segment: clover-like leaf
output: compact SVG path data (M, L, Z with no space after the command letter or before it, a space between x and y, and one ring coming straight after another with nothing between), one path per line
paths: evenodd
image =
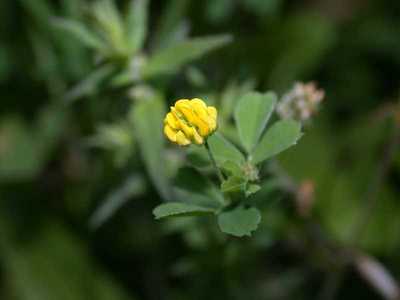
M231 143L227 140L221 135L217 132L208 138L208 142L211 150L216 160L217 164L221 166L224 163L229 160L235 162L239 164L245 161L244 155Z
M243 146L249 154L257 144L274 109L276 102L276 96L274 93L270 92L263 94L256 92L251 92L242 96L238 102L234 114L239 136Z
M252 154L252 161L256 164L261 162L285 150L296 143L302 135L301 130L301 124L293 120L282 120L277 122L270 127L264 135Z
M153 214L157 220L166 217L179 216L189 216L216 213L212 208L203 207L187 203L179 202L168 202L170 203L165 203L158 206L153 210Z
M253 207L249 208L239 206L235 208L235 209L221 213L218 217L218 223L221 230L226 233L239 237L246 236L244 235L250 236L252 231L256 230L261 220L261 215L258 209Z
M246 181L243 177L231 176L221 184L221 188L222 192L227 193L231 193L244 191L246 186Z

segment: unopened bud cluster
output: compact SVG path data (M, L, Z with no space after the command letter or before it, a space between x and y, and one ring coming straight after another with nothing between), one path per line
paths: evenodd
M306 83L295 83L294 87L290 91L283 95L277 107L277 112L281 118L285 119L289 118L304 122L310 119L313 114L315 114L321 101L322 101L325 95L324 91L322 89L318 89L314 82Z

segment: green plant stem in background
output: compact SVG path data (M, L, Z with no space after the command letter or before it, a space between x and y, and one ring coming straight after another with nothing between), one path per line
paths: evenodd
M207 150L209 156L212 164L214 168L216 171L218 177L221 183L224 182L225 179L221 171L217 165L216 161L211 151L207 140L206 140L204 145Z

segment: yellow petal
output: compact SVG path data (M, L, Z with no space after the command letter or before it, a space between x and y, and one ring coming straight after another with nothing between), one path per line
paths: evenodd
M199 99L193 99L192 101L191 99L191 104L196 115L197 116L205 123L206 123L209 128L209 132L215 130L216 126L216 119L214 118L216 110L215 112L212 108L211 110L212 114L209 113L208 108L204 103L204 102Z
M195 130L193 130L193 136L192 140L197 144L200 145L204 143L204 140L202 136Z
M204 101L198 98L195 98L193 99L189 102L193 105L200 106L198 107L203 107L205 110L207 106L206 105Z
M208 106L207 109L209 115L215 120L217 120L217 110L216 108L212 106Z
M164 133L170 141L175 142L176 142L176 139L177 133L178 132L174 131L168 124L164 126Z
M207 122L208 115L206 106L202 101L198 99L195 99L190 101L190 103L193 110L197 116L201 118L205 121Z
M179 128L178 126L176 117L170 112L166 115L165 121L164 119L164 123L168 124L170 127L174 129L178 129Z
M180 105L179 107L176 107L177 110L188 123L190 123L194 124L196 116L195 115L191 107L189 106L184 106Z
M215 131L217 127L217 113L218 115L216 108L212 106L208 106L207 109L208 114L210 117L209 126L211 131Z
M176 101L175 106L174 104L175 109L179 111L182 114L184 114L184 111L187 110L191 110L190 103L190 101L186 99L183 99Z
M186 137L190 139L193 135L193 131L194 129L186 124L183 120L179 119L177 122L178 128L182 130L186 136Z
M186 99L181 99L176 101L174 106L177 108L181 107L179 106L185 106L186 104L186 106L190 104L190 100Z
M176 135L176 141L179 145L184 146L188 145L190 144L190 140L186 138L186 137L182 131L179 131Z
M208 124L203 121L199 118L196 118L196 122L194 123L196 126L200 135L203 137L206 137L210 132L210 128Z

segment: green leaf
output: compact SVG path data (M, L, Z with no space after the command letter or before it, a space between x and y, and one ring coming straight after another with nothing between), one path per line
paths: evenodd
M199 168L207 167L211 165L210 159L204 147L200 147L196 145L192 145L187 148L187 150L186 157L189 163L193 166Z
M272 125L267 131L262 138L260 142L255 149L252 156L253 162L256 164L261 162L285 150L296 143L302 135L301 130L301 124L293 120L287 120L279 121Z
M7 180L30 179L35 177L43 166L45 159L41 147L43 144L38 142L38 138L30 128L19 117L10 117L4 116L0 124L0 138L1 142L0 153L0 180L3 181Z
M244 191L247 182L246 181L243 177L231 176L221 184L221 188L222 192L227 193L231 193L240 192Z
M222 194L218 188L204 176L199 172L192 168L183 168L179 170L174 182L176 186L174 196L179 201L205 207L211 207L217 209L221 207L224 203L224 199Z
M50 105L41 110L34 124L28 124L23 120L18 117L4 115L0 122L0 181L7 181L30 180L37 176L41 170L46 164L50 158L51 152L57 144L67 121L67 116L66 111L56 105Z
M55 13L53 10L52 5L49 1L45 0L39 0L35 1L27 0L19 0L22 8L27 12L29 16L38 28L42 33L51 35L53 29L49 25L49 21ZM6 14L7 10L2 7L0 12L5 13L3 18L7 16ZM27 29L32 29L33 26L27 26Z
M7 232L7 226L2 226L7 223L1 222L1 230L0 247L3 261L2 268L2 273L7 277L8 289L12 294L11 298L6 295L5 299L53 300L85 300L89 299L104 300L130 300L135 299L104 269L93 258L89 253L88 244L77 236L72 234L70 229L63 226L56 222L49 222L43 219L43 229L37 233L31 243L18 243ZM4 220L3 213L0 219Z
M236 124L242 144L249 154L257 144L273 111L276 103L276 96L274 93L270 92L263 94L256 92L250 92L241 97L236 107L235 114L235 118Z
M221 231L238 237L246 236L244 235L250 236L252 231L256 230L261 220L261 216L259 210L253 207L251 208L246 208L239 206L232 210L221 213L218 217L218 223Z
M180 39L184 38L187 32L187 25L184 20L184 15L190 2L186 0L172 0L167 2L162 14L159 19L160 20L156 30L153 36L152 41L155 46L155 48L159 49L167 47L178 41Z
M83 23L73 20L66 19L60 18L53 18L53 25L57 28L61 29L70 33L74 36L85 45L91 48L98 50L102 52L107 48L104 42L97 34L93 32L89 29Z
M178 202L168 202L170 203L165 203L158 206L153 210L153 214L157 220L158 219L174 216L187 216L207 214L211 214L215 212L213 209L199 206L191 204Z
M261 188L261 186L257 184L248 184L248 185L245 192L246 197L248 197L253 194L254 194L260 190Z
M128 47L131 53L130 54L136 53L143 45L146 38L147 30L148 8L148 0L131 0L129 5L129 9L128 14L126 18L126 22L125 26L128 43Z
M122 18L114 1L112 0L97 0L92 4L91 11L95 20L97 24L96 28L101 35L107 40L109 44L117 54L127 54L123 52L126 50L126 43L124 33L125 30Z
M242 96L251 91L256 87L256 81L251 78L239 84L238 82L234 81L229 82L226 88L222 91L219 108L218 114L220 118L224 121L229 120L234 111L238 101Z
M135 174L128 177L122 185L115 189L111 191L104 201L94 212L90 218L89 225L91 229L97 229L109 219L122 207L133 197L140 195L144 192L145 186L144 178L139 175Z
M221 167L224 171L230 175L233 175L239 177L243 177L244 174L242 169L240 165L238 163L228 160L223 163Z
M175 72L185 64L202 56L208 52L224 45L231 41L231 37L228 34L219 36L196 38L182 42L161 50L153 55L149 60L148 64L144 67L143 74L144 78L147 78L162 74L170 74Z
M78 83L70 90L64 95L64 102L72 102L82 97L87 96L96 92L101 82L103 81L115 71L114 65L106 64L101 66L96 69L80 82Z
M161 125L166 111L164 99L159 95L154 95L153 97L149 98L140 99L136 102L132 116L139 148L147 170L152 181L162 197L165 199L170 199L170 189L165 168L164 155L163 155L165 139L163 137Z
M243 163L245 160L244 155L231 143L218 133L216 133L207 139L211 150L215 158L218 165L221 166L228 160L235 162L239 164Z

